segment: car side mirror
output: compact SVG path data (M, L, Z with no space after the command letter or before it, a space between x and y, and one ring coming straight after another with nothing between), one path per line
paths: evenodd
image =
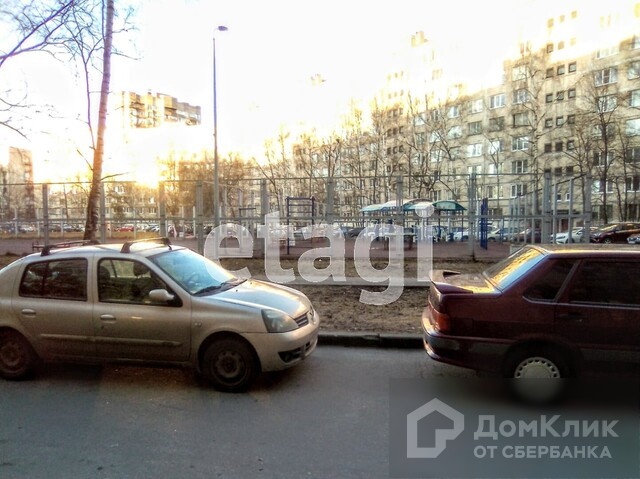
M149 292L148 296L151 301L156 302L161 302L168 303L174 299L174 295L169 293L166 289L154 289Z

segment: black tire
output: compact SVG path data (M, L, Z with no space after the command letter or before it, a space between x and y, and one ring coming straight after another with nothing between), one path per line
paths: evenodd
M216 389L226 392L244 392L249 388L256 378L260 371L259 363L252 348L244 340L230 338L215 341L208 347L204 354L201 369L203 375Z
M547 346L534 347L518 349L509 354L505 362L504 377L511 379L509 386L512 393L520 400L537 403L550 402L560 399L564 392L566 382L562 380L574 376L565 356Z
M38 360L37 355L27 340L19 333L12 331L0 332L0 376L6 379L12 380L25 378L33 374Z
M612 238L611 238L608 237L603 240L603 243L608 244L610 244L614 242Z

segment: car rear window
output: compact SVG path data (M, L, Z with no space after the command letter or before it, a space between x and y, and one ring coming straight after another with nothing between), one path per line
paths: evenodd
M484 271L483 275L498 288L503 289L507 288L543 260L545 255L537 249L533 248L522 248L519 251Z

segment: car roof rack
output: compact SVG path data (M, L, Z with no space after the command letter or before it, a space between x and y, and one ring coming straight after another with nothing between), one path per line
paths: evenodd
M124 243L121 249L121 253L129 253L131 250L131 246L141 244L147 243L151 245L160 245L169 247L171 250L171 243L168 237L157 237L153 238L147 238L138 240L130 241Z
M71 247L91 245L100 244L98 240L77 240L73 241L69 241L46 245L42 249L41 256L46 256L51 254L51 250L56 249L71 248Z

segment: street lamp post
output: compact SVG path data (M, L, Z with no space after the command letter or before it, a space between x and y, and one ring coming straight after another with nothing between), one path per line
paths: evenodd
M214 32L213 41L213 109L214 131L214 226L220 226L220 206L219 183L219 168L218 145L217 118L217 89L216 78L217 74L216 69L216 41L215 34ZM223 32L229 29L225 26L220 25L214 30Z

